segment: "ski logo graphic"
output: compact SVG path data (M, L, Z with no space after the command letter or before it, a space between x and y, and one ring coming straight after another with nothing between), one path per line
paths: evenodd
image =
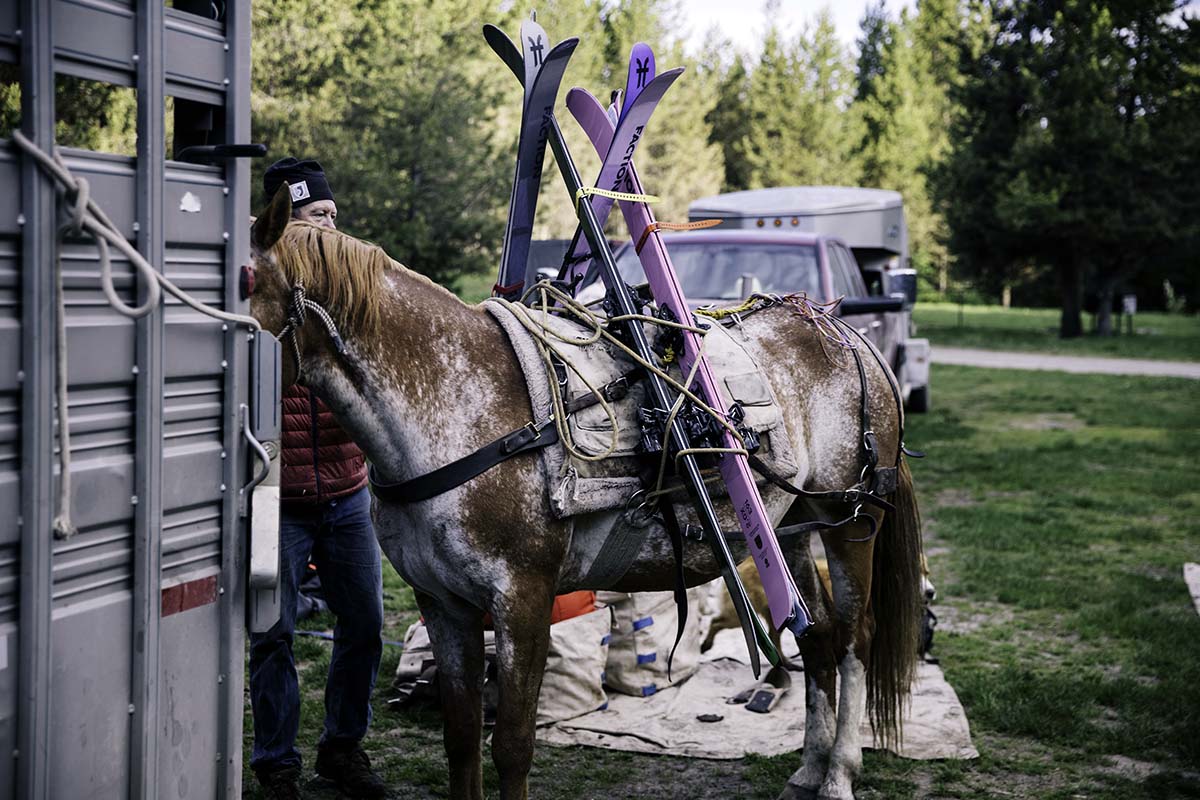
M628 185L630 176L629 171L631 160L645 125L636 128L622 158L617 174L611 187L614 190L619 190L624 185Z
M648 71L649 73L649 58L644 59L635 59L637 65L636 67L637 81L636 87L640 89L645 87Z
M542 52L544 48L541 35L537 35L536 40L532 37L528 37L529 43L529 48L534 57L534 66L540 66L542 62Z

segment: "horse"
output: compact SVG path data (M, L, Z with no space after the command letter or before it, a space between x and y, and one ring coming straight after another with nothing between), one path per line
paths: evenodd
M291 219L291 198L281 189L252 226L251 253L256 279L250 308L265 330L283 338L282 385L300 380L323 399L365 452L381 482L397 482L428 473L531 421L531 400L515 354L493 316L389 258L381 248L339 232ZM891 512L869 507L851 525L821 532L833 593L823 592L805 535L783 539L784 557L815 619L812 629L798 641L806 675L807 713L802 765L788 780L779 797L853 798L853 781L862 769L860 725L868 713L880 738L894 740L915 667L920 611L921 535L911 475L901 457L903 417L882 359L862 358L863 376L845 355L832 354L811 320L780 306L746 317L741 323L752 350L784 411L785 429L802 466L794 481L811 490L838 490L853 485L860 474L861 404L867 396L881 464L899 464ZM556 520L546 495L548 477L537 454L523 452L444 494L403 505L374 499L373 516L381 549L412 588L431 637L438 668L451 797L483 799L481 748L484 614L489 612L495 628L499 697L492 748L502 798L525 798L534 749L536 705L548 647L551 607L556 594L595 587L627 592L673 589L675 567L669 535L654 522L629 569L615 587L584 586L583 553L596 551L594 514ZM766 484L762 498L774 524L816 520L824 512L789 493ZM721 573L709 547L688 546L683 564L688 586L707 582ZM297 324L296 299L328 310ZM737 529L731 506L718 500L722 527ZM681 524L696 517L683 502L675 508ZM746 557L745 545L733 548L735 558Z

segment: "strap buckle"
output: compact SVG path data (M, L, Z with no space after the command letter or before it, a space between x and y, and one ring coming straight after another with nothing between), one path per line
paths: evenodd
M541 438L541 428L532 421L525 424L522 428L505 438L501 448L504 454L512 454Z
M605 399L610 402L617 402L625 398L629 392L629 383L626 376L620 376L605 387L602 391Z

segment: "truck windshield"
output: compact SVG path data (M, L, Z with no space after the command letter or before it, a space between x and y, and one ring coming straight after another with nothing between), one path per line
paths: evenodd
M739 279L747 275L757 279L756 291L780 294L804 292L815 298L823 297L816 246L755 243L672 242L667 238L667 245L684 293L689 300L741 300L739 290L746 284ZM627 282L635 285L646 281L638 256L631 245L625 245L617 255L618 268Z

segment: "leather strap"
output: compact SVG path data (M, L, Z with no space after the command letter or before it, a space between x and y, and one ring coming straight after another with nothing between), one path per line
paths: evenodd
M747 457L751 467L775 486L791 494L811 500L859 504L865 503L889 512L896 511L893 504L867 491L852 488L848 490L816 492L806 490L791 483L764 463L758 456L751 454ZM890 485L892 491L881 491L880 494L889 494L895 490L895 467L875 469L876 488L885 488Z
M559 441L558 433L552 417L538 424L531 423L488 444L471 454L424 475L398 483L382 483L377 480L373 466L369 471L369 479L374 494L381 499L402 504L419 502L441 494L460 485L508 459L519 454L551 445Z
M382 499L401 504L419 502L451 490L516 455L557 443L560 439L552 417L539 423L530 423L488 444L468 455L424 475L398 483L383 483L377 480L373 467L369 468L369 480L374 494ZM639 367L625 373L601 387L598 392L606 401L615 402L626 396L630 383L644 376L644 370ZM600 403L596 392L589 392L565 403L565 410L569 414Z

